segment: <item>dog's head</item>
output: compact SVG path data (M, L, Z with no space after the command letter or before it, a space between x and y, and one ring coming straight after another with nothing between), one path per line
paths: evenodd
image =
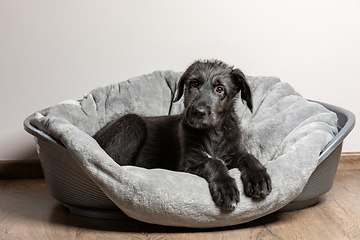
M191 126L197 128L203 128L216 126L224 116L233 110L233 104L236 96L241 90L241 97L246 103L249 109L252 111L252 100L251 91L244 74L238 69L236 69L220 61L215 60L213 61L197 61L190 66L183 74L179 80L178 84L177 95L173 102L179 101L184 93L185 116L187 123Z

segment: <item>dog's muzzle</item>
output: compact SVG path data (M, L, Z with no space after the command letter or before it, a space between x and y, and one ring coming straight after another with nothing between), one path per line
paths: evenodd
M191 108L192 114L193 116L197 118L204 118L210 114L210 108L205 106L202 106L198 107L195 108L193 107Z
M212 125L213 119L211 112L210 107L205 105L201 105L196 107L192 106L189 107L186 112L186 120L189 125L196 128L201 128L208 127Z

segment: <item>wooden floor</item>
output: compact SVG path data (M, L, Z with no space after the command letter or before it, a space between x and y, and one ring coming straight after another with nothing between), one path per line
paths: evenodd
M63 240L74 239L217 239L327 239L360 239L360 155L343 155L340 164L332 190L323 197L318 205L298 211L272 214L247 224L224 228L210 229L194 229L167 227L148 224L132 220L103 220L86 218L73 215L48 194L44 180L40 178L36 179L6 179L0 180L0 239L59 239Z

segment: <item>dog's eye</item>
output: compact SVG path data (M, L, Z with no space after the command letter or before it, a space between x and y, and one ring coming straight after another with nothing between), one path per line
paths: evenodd
M199 82L200 81L195 80L191 81L191 87L196 88L200 87L199 86Z
M219 93L223 93L224 92L224 88L221 86L217 86L216 88L216 92Z

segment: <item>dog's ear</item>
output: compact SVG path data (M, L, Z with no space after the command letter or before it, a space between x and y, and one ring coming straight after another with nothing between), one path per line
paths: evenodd
M184 73L179 80L177 86L177 94L174 100L172 101L175 102L176 102L180 100L182 96L184 91L185 80L186 78Z
M243 72L239 69L233 69L231 75L232 80L235 85L237 93L241 91L241 97L246 103L251 112L252 112L253 108L252 99L252 94L249 86L246 80L246 78Z

